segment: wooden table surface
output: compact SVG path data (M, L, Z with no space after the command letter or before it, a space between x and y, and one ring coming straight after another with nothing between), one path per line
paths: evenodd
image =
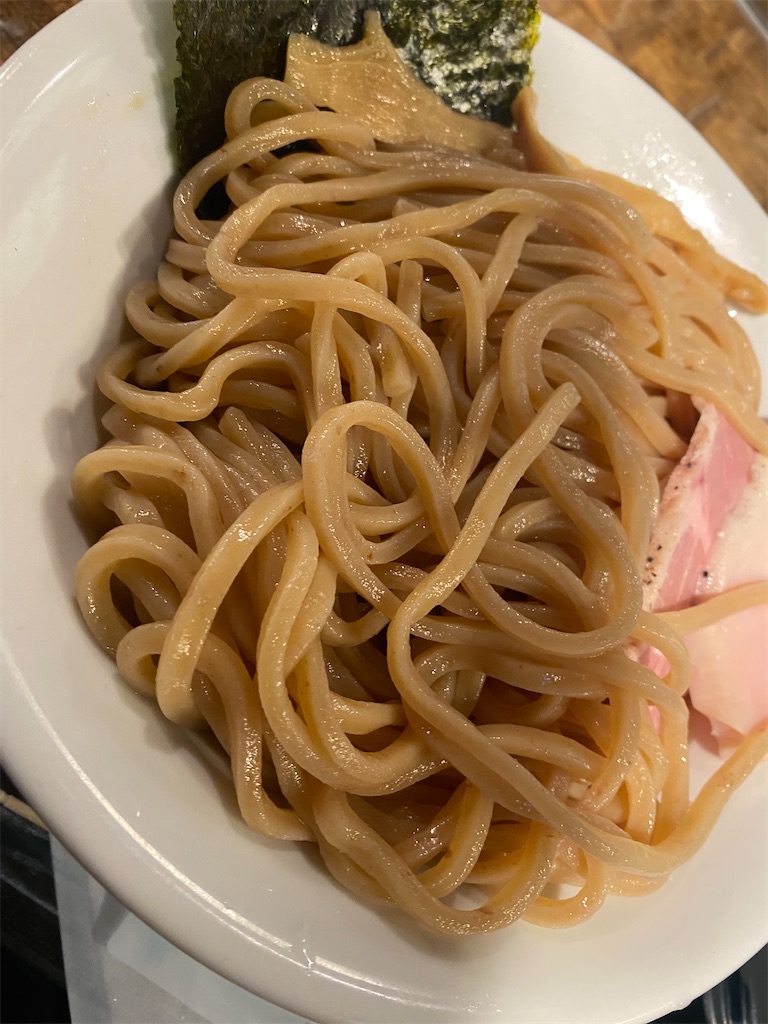
M718 151L764 207L768 210L768 26L768 0L540 0L541 9L581 33L638 73L682 113ZM0 58L4 60L24 41L78 0L0 0Z

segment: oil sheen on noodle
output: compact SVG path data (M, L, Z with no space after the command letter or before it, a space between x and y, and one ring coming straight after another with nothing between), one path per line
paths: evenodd
M641 893L657 886L701 845L729 794L765 753L765 731L748 736L692 803L688 795L687 649L670 621L642 610L641 572L664 481L685 450L689 395L712 402L755 448L767 451L766 430L756 415L759 377L753 353L724 300L763 307L766 291L755 279L715 256L663 200L578 168L537 135L529 91L516 104L517 138L494 126L455 129L463 150L447 148L442 113L417 116L422 96L373 22L356 56L378 53L369 90L326 96L323 53L290 60L286 83L256 78L234 90L226 112L227 142L184 177L174 198L175 230L155 280L132 291L126 311L137 337L116 347L99 370L98 385L113 404L103 421L111 440L78 464L73 483L76 499L104 533L79 564L75 590L87 624L132 687L152 698L173 722L211 732L229 756L241 815L256 832L315 844L330 873L365 899L392 901L430 928L458 934L487 931L521 918L551 927L575 924L595 912L609 893ZM384 67L406 84L416 143L388 135ZM220 222L197 218L200 201L217 181L224 181L232 209ZM670 666L664 679L628 655L637 643L656 646Z

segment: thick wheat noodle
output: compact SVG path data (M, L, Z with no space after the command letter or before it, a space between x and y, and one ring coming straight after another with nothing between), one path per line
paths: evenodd
M768 581L743 585L702 601L703 602L681 611L661 613L660 617L671 627L682 633L688 633L711 625L727 617L749 608L768 603Z
M331 874L365 899L389 899L430 928L462 935L501 927L522 916L547 927L575 924L596 912L608 894L650 891L701 846L731 791L766 754L766 732L749 735L693 800L689 799L687 713L688 655L681 634L767 599L764 583L660 616L642 610L641 573L665 478L688 444L669 411L688 395L713 402L752 445L768 452L768 433L757 415L758 372L753 353L709 274L712 266L755 304L761 301L754 278L695 250L695 267L654 234L626 200L590 183L586 168L569 177L562 158L537 136L528 107L519 109L523 146L534 172L509 148L510 163L428 145L382 145L351 116L320 109L292 86L258 78L235 89L226 112L229 141L185 176L174 201L176 231L154 283L136 285L125 308L136 339L115 347L98 371L98 384L114 404L103 420L113 440L79 462L72 485L79 506L104 532L77 566L76 594L86 622L128 682L178 724L210 730L229 759L240 811L253 830L287 840L314 841ZM224 181L232 208L221 219L200 217L199 204L217 181ZM658 648L671 666L663 679L627 655L637 642ZM285 153L281 147L310 140L314 151ZM576 888L561 898L547 887L562 881Z

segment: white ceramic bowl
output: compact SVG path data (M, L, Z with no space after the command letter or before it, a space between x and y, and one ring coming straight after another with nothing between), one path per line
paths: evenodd
M4 140L0 157L2 192L3 515L2 536L3 757L15 778L53 830L88 869L132 910L190 954L247 988L315 1020L370 1022L497 1021L510 1024L646 1022L694 998L747 960L767 939L766 772L762 769L736 794L704 849L657 894L640 900L612 900L595 918L575 931L542 931L524 924L491 936L459 941L428 936L406 921L357 902L329 879L306 850L255 837L239 820L223 765L124 686L83 628L72 597L72 575L85 541L72 515L68 481L77 458L97 443L94 367L122 333L122 300L131 283L152 273L170 227L168 200L174 176L168 138L172 121L173 28L166 0L85 0L25 45L0 72ZM535 60L542 126L556 143L587 161L657 187L680 202L686 215L726 253L765 274L766 218L757 204L690 126L627 70L558 24L546 20ZM749 322L755 340L766 333L764 320ZM695 750L695 770L706 771L707 754Z

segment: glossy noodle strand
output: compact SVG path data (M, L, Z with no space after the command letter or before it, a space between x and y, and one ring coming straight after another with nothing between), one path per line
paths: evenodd
M87 624L128 682L178 724L210 733L229 758L241 814L254 830L283 840L314 841L331 874L363 899L392 901L429 928L460 935L502 927L521 917L545 926L571 926L596 912L609 894L653 889L701 845L727 797L766 752L765 731L748 736L692 802L688 795L688 655L680 633L767 599L760 584L688 610L656 616L642 609L641 575L664 484L689 442L672 407L696 419L691 399L711 401L754 448L768 452L766 429L757 414L758 372L750 347L725 307L719 279L753 305L766 301L758 282L705 251L678 220L644 195L567 162L537 134L528 92L517 102L518 144L502 153L459 153L434 143L392 143L347 113L320 109L295 86L258 78L235 89L226 112L228 142L185 176L174 200L175 230L155 282L137 285L126 302L135 339L116 346L99 369L98 385L113 404L104 421L111 440L79 463L72 483L78 505L103 533L79 564L75 591ZM200 205L216 182L224 182L230 207L222 219L208 219ZM630 655L643 642L662 652L670 667L663 679Z

